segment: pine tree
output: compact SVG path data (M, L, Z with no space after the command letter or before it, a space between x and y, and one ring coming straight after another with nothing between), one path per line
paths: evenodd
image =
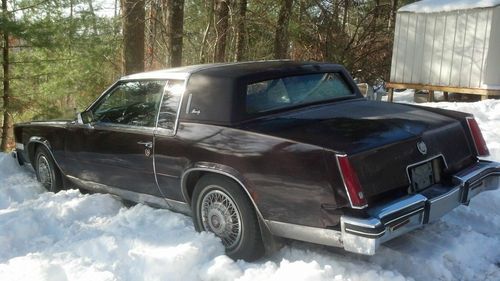
M144 54L145 32L145 0L122 0L123 22L123 70L124 74L130 74L144 71Z

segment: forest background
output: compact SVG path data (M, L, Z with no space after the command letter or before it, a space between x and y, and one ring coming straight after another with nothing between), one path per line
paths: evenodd
M396 11L399 7L415 1L405 0L162 0L1 0L0 29L2 55L0 116L1 150L6 151L14 147L13 123L36 119L74 118L75 111L82 110L114 81L123 75L138 72L192 64L277 59L288 59L304 61L324 61L342 64L361 81L372 83L389 79Z

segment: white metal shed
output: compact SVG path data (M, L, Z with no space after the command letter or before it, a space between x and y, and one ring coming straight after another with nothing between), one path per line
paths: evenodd
M400 8L397 13L389 87L396 88L408 88L488 95L500 94L500 0L424 0Z

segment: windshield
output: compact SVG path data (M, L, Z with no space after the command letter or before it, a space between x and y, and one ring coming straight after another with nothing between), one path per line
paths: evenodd
M299 105L325 101L343 97L355 96L355 94L348 85L339 73L322 73L318 74L313 74L280 78L279 79L267 80L247 85L246 106L247 113L252 114Z

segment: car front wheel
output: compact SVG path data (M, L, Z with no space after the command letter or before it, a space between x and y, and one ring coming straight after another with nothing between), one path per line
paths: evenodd
M227 255L235 259L242 259L250 261L259 258L264 254L264 250L257 217L255 211L251 202L240 186L230 179L216 175L204 175L198 182L195 187L192 200L193 218L195 226L198 231L208 231L212 232L221 239L224 246L225 246Z
M46 148L42 146L36 149L35 158L35 168L37 179L41 183L43 187L52 192L58 192L62 185L61 174L50 154Z

